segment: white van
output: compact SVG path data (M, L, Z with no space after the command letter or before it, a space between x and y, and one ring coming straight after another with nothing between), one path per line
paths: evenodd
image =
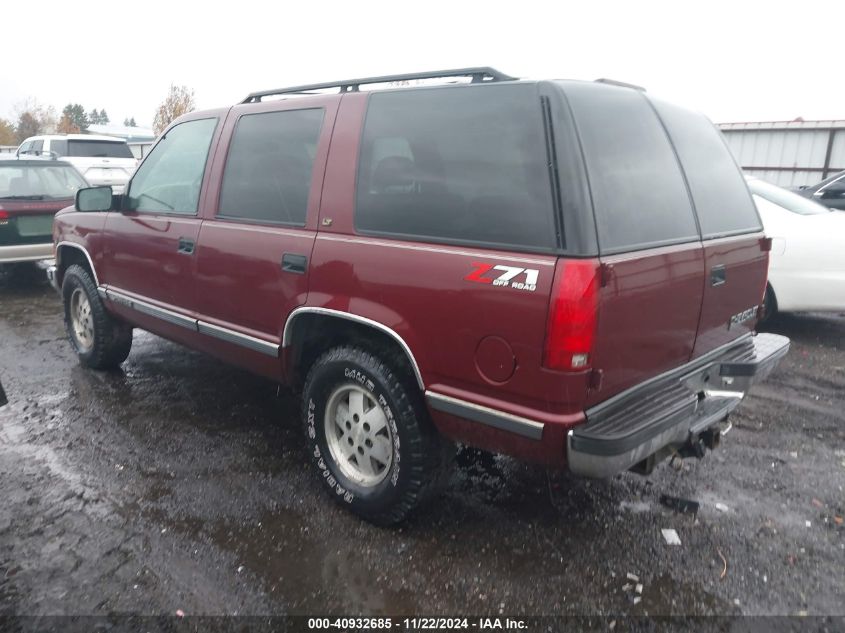
M65 135L40 135L27 138L17 149L17 155L55 156L73 164L92 186L109 185L116 194L123 193L125 186L136 167L138 162L125 141L119 138L106 136L75 134Z

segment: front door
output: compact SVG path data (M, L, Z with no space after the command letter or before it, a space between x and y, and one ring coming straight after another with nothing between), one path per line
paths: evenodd
M104 267L101 282L111 290L179 312L190 312L194 310L193 277L195 268L196 246L200 228L201 191L206 162L218 122L218 118L204 118L184 122L170 129L160 140L134 176L123 202L122 210L109 213L105 224L106 244Z

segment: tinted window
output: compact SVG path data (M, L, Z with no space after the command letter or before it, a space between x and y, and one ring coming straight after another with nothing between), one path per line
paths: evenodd
M275 112L242 116L238 121L230 148L224 174L218 213L221 216L259 221L303 225L305 221L314 159L323 118L322 109L299 110Z
M603 253L622 251L698 239L698 232L685 183L673 151L662 125L641 92L635 90L588 83L566 83L565 88L579 131L588 170L598 232L599 247Z
M363 135L358 172L356 226L361 231L403 235L435 241L466 241L549 250L557 244L539 97L533 85L513 85L428 89L371 94Z
M55 153L59 156L63 156L67 155L67 140L63 140L51 139L50 144L50 151Z
M22 165L16 161L3 161L0 165L0 199L21 198L62 199L69 199L73 198L77 190L88 185L73 167L66 165L57 165L49 161L44 161L44 165Z
M702 115L652 98L653 103L668 131L683 167L699 220L703 237L707 238L759 230L761 224L744 179L720 133L707 118Z
M43 145L43 140L36 140L38 141L33 141L29 151L32 153L38 154L42 151Z
M196 214L198 199L212 135L217 123L216 119L203 119L182 123L172 128L158 143L138 169L130 184L130 188L124 203L126 209L171 213Z
M121 158L134 158L128 146L125 142L94 141L80 140L68 140L68 156L77 157L98 157Z

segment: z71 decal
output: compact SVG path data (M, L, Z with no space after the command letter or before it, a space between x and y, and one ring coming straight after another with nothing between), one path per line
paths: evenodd
M524 290L532 292L536 290L540 270L478 262L473 262L474 270L463 279L465 280L485 284L491 284L495 286L509 287L519 290Z

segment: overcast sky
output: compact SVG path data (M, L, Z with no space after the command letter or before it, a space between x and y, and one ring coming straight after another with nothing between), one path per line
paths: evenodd
M592 79L608 77L645 86L651 92L702 111L716 122L845 118L845 85L842 80L844 1L760 2L686 1L568 2L515 0L506 3L427 0L379 2L361 0L196 2L123 0L71 2L16 0L3 2L0 77L0 117L13 118L16 105L30 97L59 111L68 102L79 102L88 110L105 108L114 123L133 116L140 125L149 126L171 82L194 89L198 109L233 104L253 90L354 77L489 64L511 75L524 77Z

